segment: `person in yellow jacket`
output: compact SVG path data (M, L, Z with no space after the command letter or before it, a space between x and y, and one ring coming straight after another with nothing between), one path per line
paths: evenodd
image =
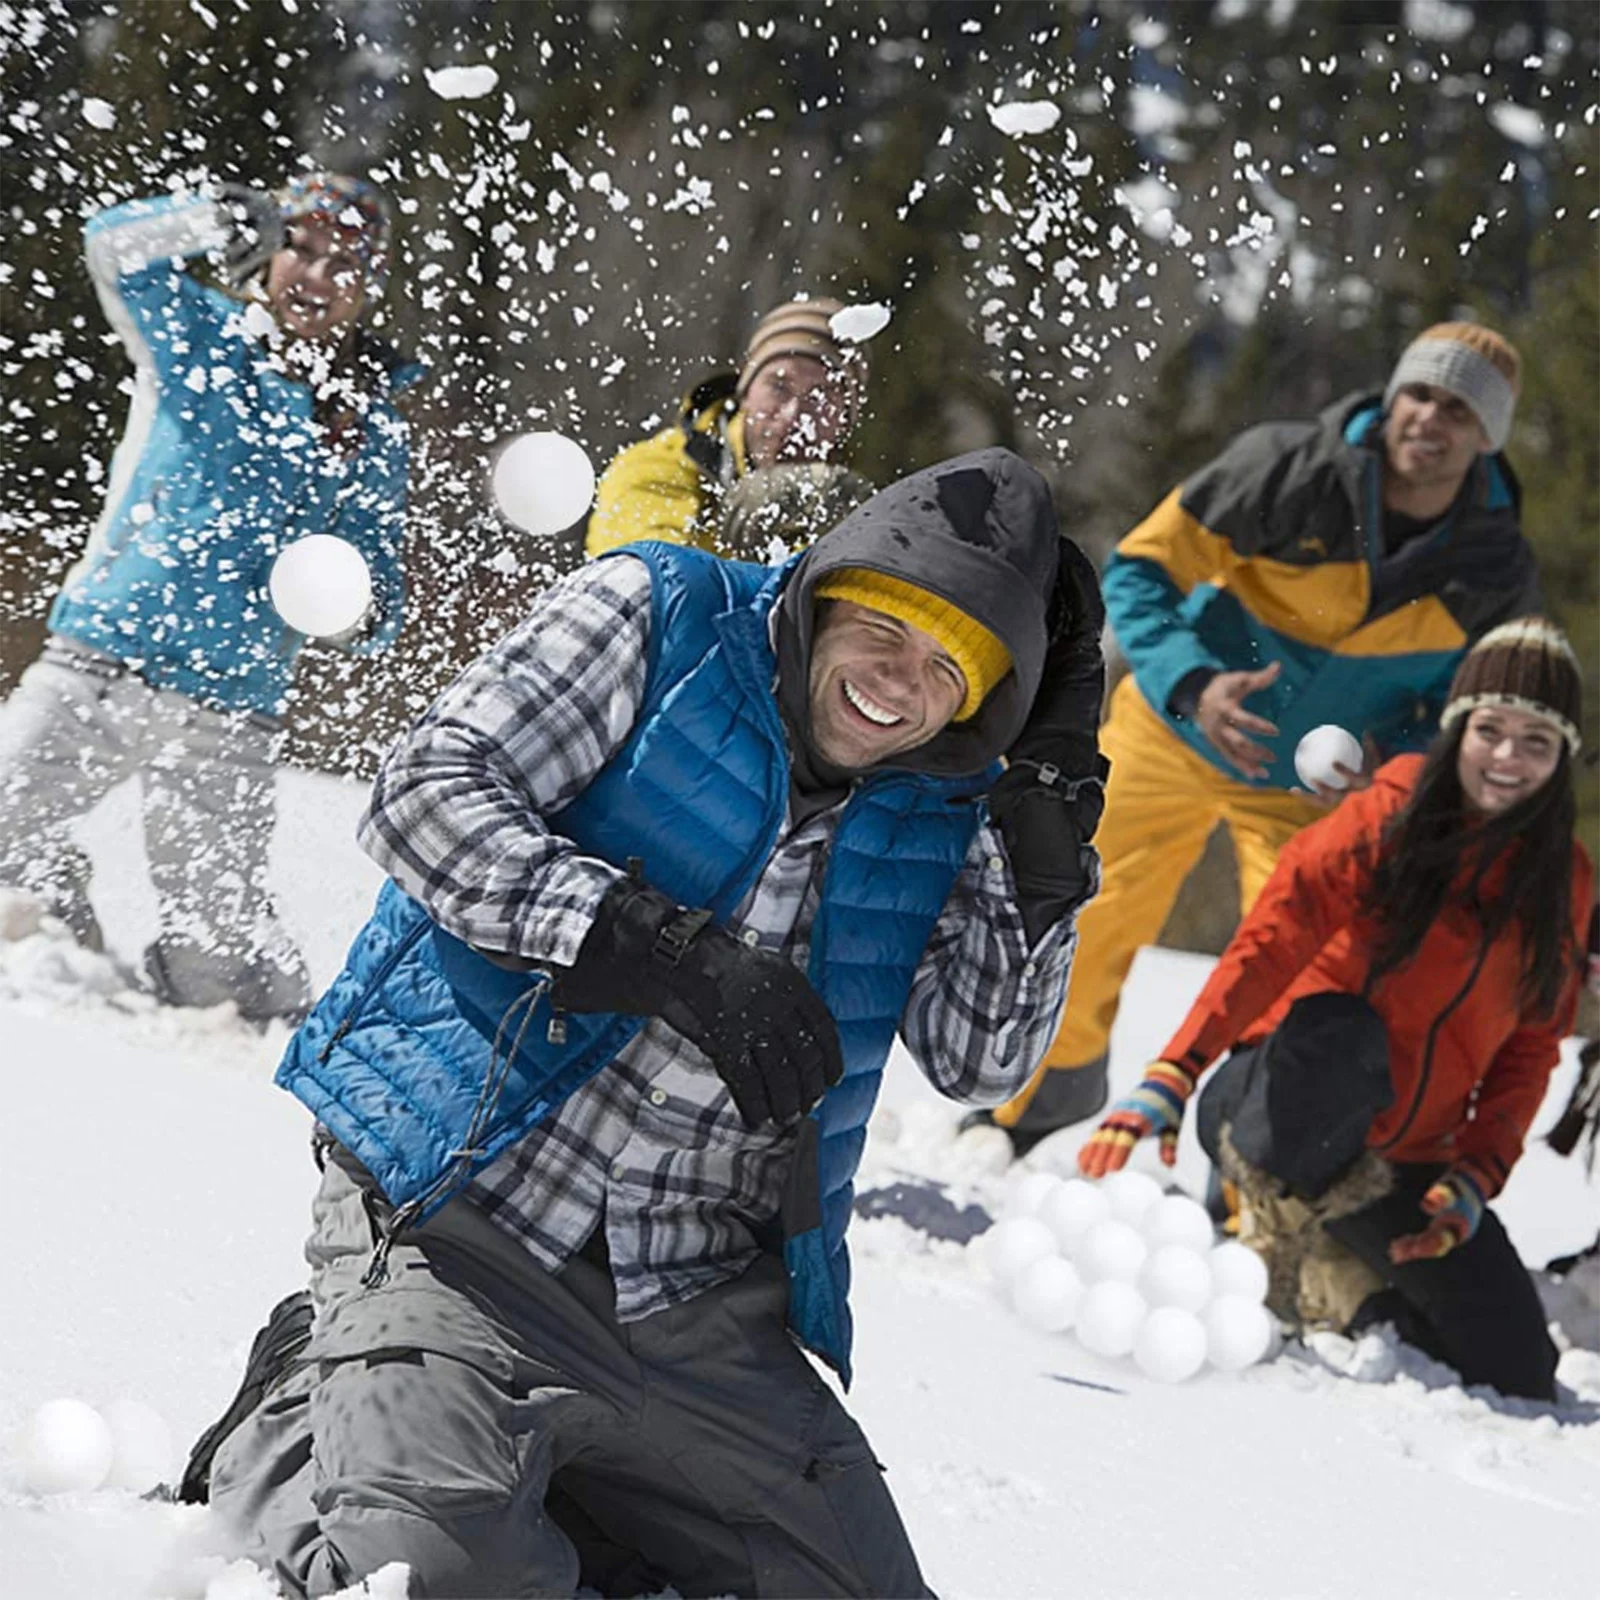
M1006 1130L1018 1156L1052 1132L1094 1116L1107 1101L1107 1051L1121 987L1139 945L1153 943L1215 825L1228 826L1239 867L1241 911L1248 911L1287 841L1338 795L1297 789L1293 758L1299 738L1319 724L1338 724L1365 744L1368 769L1432 739L1452 676L1472 644L1500 622L1539 608L1533 556L1520 531L1520 487L1503 453L1521 375L1519 354L1500 334L1474 323L1448 323L1425 329L1402 354L1383 392L1345 396L1313 421L1256 425L1168 495L1116 548L1102 578L1108 619L1132 671L1116 688L1100 745L1112 764L1100 834L1102 890L1079 918L1080 947L1063 1024L1037 1075L1014 1101L980 1117Z
M870 494L871 486L840 463L839 456L862 411L867 369L864 347L838 338L832 321L844 308L838 300L819 297L787 301L763 317L752 335L741 369L713 374L684 396L675 425L620 452L600 479L584 546L591 557L638 540L655 539L760 560L774 539L802 544L834 524Z

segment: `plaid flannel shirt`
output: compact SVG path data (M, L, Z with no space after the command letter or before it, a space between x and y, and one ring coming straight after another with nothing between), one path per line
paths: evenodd
M361 845L450 933L479 948L556 966L573 964L602 897L621 873L552 831L543 819L579 793L629 736L643 698L651 611L649 571L640 560L618 557L587 566L546 590L524 621L458 679L386 757L360 830ZM477 1176L468 1197L521 1242L544 1268L557 1270L603 1222L621 1319L630 1320L688 1298L743 1271L759 1248L757 1231L777 1214L793 1132L745 1128L712 1064L698 1048L657 1018L551 1116ZM1054 926L1029 950L1002 838L986 823L978 832L918 967L899 1031L907 1048L936 1089L963 1103L998 1104L1020 1089L1052 1039L1065 996L1074 937L1070 919ZM806 966L823 870L842 804L785 830L761 874L729 922L732 932Z

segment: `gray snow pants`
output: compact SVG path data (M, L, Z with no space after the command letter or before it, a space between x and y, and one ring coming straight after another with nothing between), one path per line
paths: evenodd
M332 1160L315 1203L310 1258L318 1317L302 1363L220 1447L212 1467L211 1505L292 1595L324 1596L396 1560L411 1566L412 1597L571 1596L581 1583L606 1595L652 1594L669 1584L685 1596L923 1596L929 1594L867 1439L785 1331L786 1273L773 1257L688 1303L627 1325L616 1322L609 1271L581 1255L552 1276L471 1203L458 1199L395 1244L383 1285L361 1289L374 1240L372 1199Z
M232 998L246 1016L296 1015L311 997L303 958L273 912L265 881L274 815L274 759L283 734L276 720L256 713L218 711L174 691L155 689L110 657L54 635L41 659L30 666L0 713L0 885L36 894L86 944L99 947L99 928L88 898L89 862L70 837L69 827L125 778L139 775L146 852L160 907L161 935L147 953L147 963L169 1001L207 1007Z

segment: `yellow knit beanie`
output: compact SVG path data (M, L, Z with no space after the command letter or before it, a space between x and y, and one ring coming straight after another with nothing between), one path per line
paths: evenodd
M815 598L848 601L890 615L932 636L956 662L966 679L967 693L953 720L968 721L978 710L987 694L1011 670L1012 658L1004 643L981 623L951 603L907 581L866 568L844 567L824 576L816 586Z

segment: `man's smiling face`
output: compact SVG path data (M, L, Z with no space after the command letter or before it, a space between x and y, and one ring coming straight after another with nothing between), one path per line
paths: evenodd
M849 770L863 769L931 740L951 722L967 696L966 678L952 656L928 633L894 617L847 600L833 600L819 606L808 679L812 741L819 755L832 765Z

